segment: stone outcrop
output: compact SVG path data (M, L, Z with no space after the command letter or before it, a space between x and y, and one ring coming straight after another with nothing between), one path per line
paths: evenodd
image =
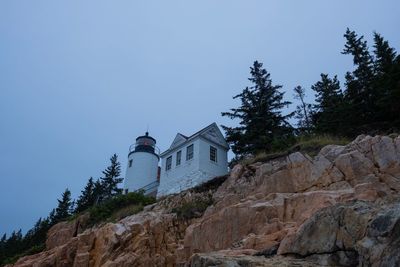
M76 219L72 221L61 222L55 225L49 230L47 234L46 247L47 249L51 249L64 244L74 237L83 232L88 225L89 216L87 213L80 216Z
M314 259L319 259L320 263L328 264L338 264L342 266L397 266L400 262L400 203L391 204L383 207L374 203L361 201L353 201L349 203L341 203L323 209L317 212L299 228L297 232L286 236L279 247L278 254L295 254L304 257L314 254Z
M148 207L141 213L127 217L118 222L101 225L83 231L77 222L59 224L50 229L45 252L19 259L15 266L307 266L400 266L400 137L393 138L385 136L360 136L347 146L325 146L316 157L312 158L299 152L264 163L256 163L248 166L236 165L224 183L216 189L204 187L200 190L188 190L178 195L172 195ZM176 212L182 205L211 197L214 203L195 218L179 218Z

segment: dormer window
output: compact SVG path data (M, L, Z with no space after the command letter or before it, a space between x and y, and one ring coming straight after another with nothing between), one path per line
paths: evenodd
M189 145L186 150L186 159L187 161L193 158L194 147L193 144L191 145Z

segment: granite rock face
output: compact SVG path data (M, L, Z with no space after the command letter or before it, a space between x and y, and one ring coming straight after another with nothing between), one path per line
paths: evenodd
M19 259L15 266L221 266L400 266L400 137L374 136L360 136L347 146L328 145L313 159L299 152L264 163L256 163L248 166L236 165L224 183L216 189L190 190L166 198L151 206L146 207L143 212L127 217L116 223L103 224L83 231L76 222L62 223L55 226L49 232L46 251ZM180 219L174 211L184 203L212 197L213 202L199 218Z

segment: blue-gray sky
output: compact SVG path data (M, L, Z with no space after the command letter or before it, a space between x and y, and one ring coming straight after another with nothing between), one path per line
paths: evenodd
M234 124L219 114L238 104L230 98L248 85L249 67L254 60L260 60L271 74L274 83L282 84L287 97L291 99L293 87L299 84L307 88L318 80L321 72L338 75L341 79L346 71L352 68L351 58L340 54L344 43L343 35L347 26L371 40L372 32L376 30L389 40L392 46L399 48L400 2L396 0L276 1L261 0L257 1L210 0L194 1L41 1L2 0L0 6L0 233L22 228L24 232L41 216L47 215L64 189L68 187L76 198L90 176L98 178L114 152L120 156L124 173L128 146L149 126L150 134L155 137L161 150L166 149L178 131L188 135L215 121L219 124Z

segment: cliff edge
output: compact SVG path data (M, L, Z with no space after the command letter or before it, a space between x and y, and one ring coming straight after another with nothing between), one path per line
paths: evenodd
M329 145L325 147L313 158L299 152L267 162L248 165L236 165L228 177L220 177L206 184L160 200L155 204L145 207L144 211L113 223L109 223L86 229L82 227L84 218L79 218L71 222L63 222L50 229L44 252L19 259L13 266L17 267L38 266L208 266L400 266L400 137L377 136L373 137L362 135L346 146Z

